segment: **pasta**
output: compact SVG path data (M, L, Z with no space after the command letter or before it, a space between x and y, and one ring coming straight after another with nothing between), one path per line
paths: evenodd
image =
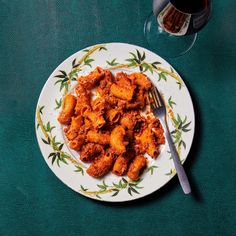
M124 128L120 125L113 129L111 133L110 144L113 149L115 153L120 154L124 153L126 150L126 146L128 143L128 142L124 140L125 132Z
M140 156L135 157L131 164L130 165L129 170L128 168L127 176L131 179L135 181L138 180L140 175L142 171L146 166L147 165L147 161L145 157L140 155Z
M78 80L79 84L80 84L86 89L90 89L94 88L99 81L103 78L105 74L103 69L99 67L98 67L88 75L86 76L81 76Z
M130 79L129 79L127 74L122 72L116 74L116 79L117 83L123 86L124 87L125 87L129 88L132 84Z
M120 124L127 130L133 130L136 124L138 119L138 114L139 116L138 112L132 111L133 112L128 112L124 114L120 121Z
M97 113L93 111L87 110L84 112L84 116L88 118L92 123L95 129L96 128L101 128L105 123L105 121L102 115L100 115Z
M157 141L154 136L154 135L153 131L149 128L145 128L147 129L144 129L140 137L138 137L138 140L140 140L140 143L143 148L144 148L143 153L147 152L151 157L156 158L158 156L159 152Z
M112 172L117 175L121 176L125 174L124 173L128 172L127 171L128 165L129 160L123 156L118 156L118 157L115 162L113 168Z
M114 76L109 70L105 70L100 67L96 67L94 71L85 76L78 77L78 84L72 93L65 96L62 110L59 115L58 120L62 125L65 125L64 132L69 143L69 147L80 153L80 160L90 164L86 171L89 175L95 178L100 178L112 171L113 174L120 176L127 175L131 180L135 181L139 179L143 171L147 165L146 153L153 158L157 158L160 152L159 145L164 144L165 140L163 133L163 129L158 119L150 112L149 107L148 92L152 85L147 76L142 73L137 73L127 74L123 72L118 73Z
M107 115L108 119L111 123L117 123L119 120L121 116L121 112L117 109L111 109L107 111Z
M110 88L114 80L113 76L109 70L105 70L104 75L105 73L104 77L100 82L97 88L97 92L101 97L105 97L105 96L109 95L110 91Z
M80 155L80 159L85 162L90 162L94 160L95 158L104 153L104 150L102 145L91 143L87 143L89 144L85 144L82 148Z
M84 143L85 136L83 135L78 135L75 139L71 140L70 144L69 142L69 146L72 150L73 149L77 151L81 151L80 150L82 147Z
M109 144L110 142L110 135L108 133L104 133L98 132L94 130L90 130L87 134L87 140L88 142L97 143L103 145Z
M64 100L64 103L62 111L59 116L58 119L58 120L61 124L65 124L65 125L70 123L71 119L72 115L73 117L74 110L76 103L76 97L70 94L66 96Z
M130 160L134 157L134 153L132 149L128 149L125 154L118 156L114 164L112 171L113 173L119 176L121 176L125 174L126 174Z
M130 78L133 83L134 84L138 85L142 88L144 89L148 89L151 88L151 83L145 74L139 73L135 73L131 74L129 78Z
M134 90L135 89L131 87L131 88L122 87L116 84L112 84L110 88L110 93L116 97L122 99L129 101L131 101L133 96Z
M77 101L75 109L75 113L79 115L84 113L85 111L90 109L90 94L82 85L78 85L80 86L77 86L75 90L77 95Z
M107 154L101 156L100 158L95 160L90 166L87 170L87 173L92 176L98 178L102 177L103 176L109 172L112 167L113 161L113 155L109 152L105 153Z
M106 102L105 99L104 99L100 97L97 98L91 102L92 106L92 109L99 114L103 114L105 111L106 106Z

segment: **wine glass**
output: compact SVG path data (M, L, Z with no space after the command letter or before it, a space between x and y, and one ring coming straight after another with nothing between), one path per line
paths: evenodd
M207 23L209 19L211 10L211 0L153 0L153 11L146 20L144 27L144 33L149 46L151 49L161 56L169 58L174 58L182 55L189 51L195 43L197 36L197 32L203 28Z

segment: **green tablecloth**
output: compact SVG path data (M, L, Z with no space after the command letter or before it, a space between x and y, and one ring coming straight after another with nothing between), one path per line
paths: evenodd
M147 47L143 34L143 24L151 9L152 1L134 0L60 0L32 0L16 1L0 0L0 123L0 235L159 235L236 235L236 147L235 143L236 133L236 74L236 0L214 1L212 18L206 28L200 32L197 42L191 52L180 58L170 61L185 79L193 98L196 111L196 135L190 155L185 165L193 188L193 193L190 197L183 194L176 177L160 191L138 201L116 204L104 203L88 199L72 191L56 178L43 159L36 141L34 127L34 115L37 100L42 87L50 74L59 63L73 53L87 46L103 42L125 42Z

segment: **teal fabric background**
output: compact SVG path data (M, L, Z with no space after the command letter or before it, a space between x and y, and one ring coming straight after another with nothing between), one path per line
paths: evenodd
M169 61L184 78L193 98L196 111L196 134L191 152L185 166L193 188L193 194L188 197L183 194L176 177L161 190L145 198L133 202L113 204L100 202L88 199L74 192L67 187L50 171L42 157L35 137L34 118L37 99L44 84L55 67L71 54L87 46L103 42L125 42L147 47L143 33L143 24L151 9L152 1L134 0L22 0L0 0L0 170L0 236L27 235L172 235L236 235L236 147L235 143L236 133L236 26L236 0L214 1L212 17L206 28L201 32L193 49L183 57Z

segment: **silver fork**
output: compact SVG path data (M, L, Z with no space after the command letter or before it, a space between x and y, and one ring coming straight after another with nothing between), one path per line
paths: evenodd
M165 136L168 143L173 160L176 170L180 184L185 194L189 194L191 192L191 188L187 177L184 169L181 163L176 149L172 139L170 133L167 123L167 120L165 103L161 95L155 86L154 85L149 93L149 97L151 97L153 101L152 103L151 101L151 105L154 115L158 117L159 118L164 130Z

